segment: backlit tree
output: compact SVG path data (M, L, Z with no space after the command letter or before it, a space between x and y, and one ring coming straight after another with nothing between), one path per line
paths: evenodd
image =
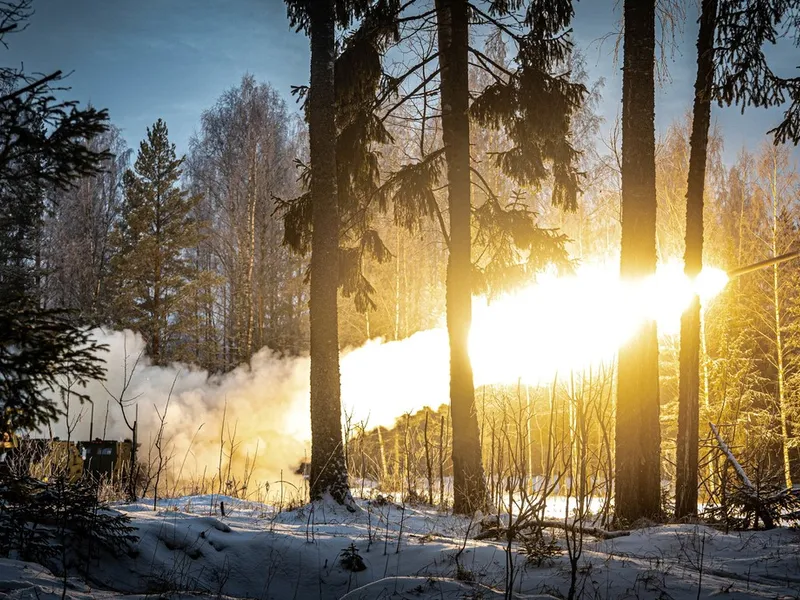
M639 281L655 273L656 255L655 109L655 0L626 0L624 4L624 41L622 135L622 230L620 275L624 280ZM643 517L653 519L661 515L658 341L655 321L649 321L642 324L632 337L620 348L618 358L618 383L616 412L615 495L616 518L621 522L631 522Z

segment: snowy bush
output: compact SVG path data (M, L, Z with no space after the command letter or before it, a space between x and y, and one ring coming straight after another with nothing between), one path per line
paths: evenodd
M136 540L128 516L111 511L99 501L96 484L85 479L72 484L62 477L46 482L27 477L15 477L4 475L0 477L0 538L5 542L0 548L0 556L51 564L57 557L63 570L73 567L85 570L90 560L104 553L116 555L127 550L130 543Z

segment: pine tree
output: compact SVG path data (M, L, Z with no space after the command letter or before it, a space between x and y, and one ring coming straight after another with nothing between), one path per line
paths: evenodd
M191 306L190 291L200 277L185 251L198 243L201 237L201 224L193 217L193 211L200 200L200 195L191 195L179 187L184 157L176 158L175 145L169 142L167 125L160 118L147 132L147 139L141 142L134 168L124 175L124 196L120 219L113 236L116 253L112 262L116 287L116 317L118 325L133 328L141 332L147 340L148 352L155 364L166 364L172 357L172 345L180 343L183 333L181 319L184 310Z
M625 280L641 280L655 273L656 263L655 106L655 0L626 0L624 6L624 46L622 136L622 214L621 277ZM655 321L649 321L642 324L637 332L619 349L617 404L616 408L615 499L616 518L621 522L632 522L640 518L659 519L661 510L658 342Z

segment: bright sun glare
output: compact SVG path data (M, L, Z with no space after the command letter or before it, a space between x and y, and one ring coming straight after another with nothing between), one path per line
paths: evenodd
M695 289L706 302L726 287L727 275L719 269L705 269L693 284L684 274L678 262L660 266L655 277L636 285L620 283L617 264L581 266L573 276L540 275L536 284L488 303L485 298L474 298L470 349L476 386L523 383L534 386L551 384L555 376L602 365L610 366L619 347L643 320L656 318L660 335L679 333L681 312L689 305ZM419 332L404 340L386 343L377 339L343 355L341 366L343 404L355 423L368 420L369 424L390 426L399 415L429 406L436 407L448 398L448 351L446 330L441 328ZM382 391L376 398L376 388Z
M523 382L532 385L549 384L557 374L585 368L612 360L619 346L633 334L639 324L652 318L657 321L659 334L677 334L680 329L680 317L696 291L704 302L708 302L724 288L728 280L725 271L706 267L694 282L685 276L679 261L660 266L655 276L636 284L623 284L618 275L618 264L580 266L571 276L541 275L536 284L488 303L484 298L475 298L470 347L476 385Z

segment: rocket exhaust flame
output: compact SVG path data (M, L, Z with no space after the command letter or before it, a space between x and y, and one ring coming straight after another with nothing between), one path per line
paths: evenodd
M574 275L565 277L542 275L538 283L490 304L477 299L470 344L477 384L514 383L520 380L531 385L547 385L557 373L583 369L599 362L612 360L619 346L632 335L642 322L656 319L660 334L679 333L681 315L696 292L706 303L723 289L728 280L724 271L707 267L693 283L684 274L678 262L661 266L654 277L641 282L630 283L619 280L616 265L580 267Z
M470 343L476 386L522 382L532 385L551 383L555 374L578 370L613 358L617 349L643 320L656 319L660 332L679 332L680 315L696 292L707 301L724 287L728 275L717 269L707 269L692 283L677 263L663 266L654 278L640 283L621 283L615 266L581 266L573 276L542 275L534 285L491 302L476 297ZM139 403L141 455L145 459L159 424L155 407L163 408L174 380L175 386L165 422L170 457L169 480L217 477L220 454L220 432L226 445L224 462L235 444L235 471L241 473L245 461L257 460L251 481L274 481L287 474L309 450L309 358L283 358L266 349L256 354L250 363L219 377L185 364L159 368L144 361L135 371L128 394ZM447 335L443 326L392 343L373 339L358 349L343 350L341 361L343 410L353 425L391 426L397 417L425 406L437 407L448 401L449 380ZM107 386L114 394L121 385L126 352L129 368L145 342L132 332L96 332L96 337L109 345ZM95 404L94 434L103 433L107 394L99 383L91 383L87 391ZM122 439L130 435L113 400L109 404L107 439ZM89 428L87 408L71 438L87 439ZM65 438L63 422L53 432Z

